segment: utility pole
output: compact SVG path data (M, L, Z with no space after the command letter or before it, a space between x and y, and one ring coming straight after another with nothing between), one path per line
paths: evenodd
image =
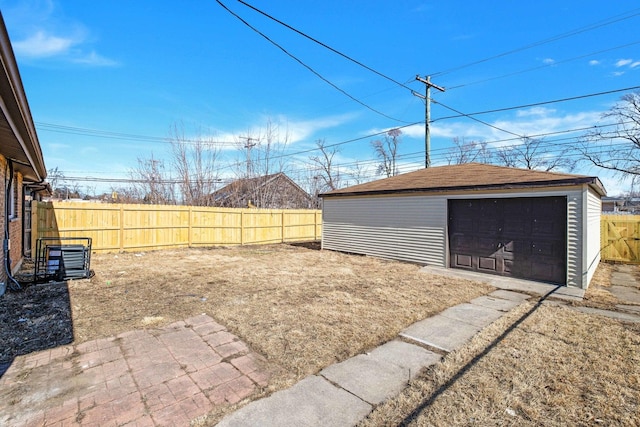
M431 83L430 76L424 76L427 78L422 78L418 75L416 75L416 80L420 81L426 85L426 91L424 96L416 92L411 92L415 95L425 100L425 168L429 168L431 164L430 155L430 130L429 126L430 122L430 100L431 102L430 92L431 86L442 92L446 91L444 88Z
M246 171L247 178L251 178L251 149L257 145L257 143L252 141L256 141L254 138L250 137L240 137L238 138L246 140L244 147L247 151L247 173Z

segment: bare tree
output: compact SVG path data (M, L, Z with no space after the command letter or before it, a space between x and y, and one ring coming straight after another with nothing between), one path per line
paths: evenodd
M104 194L104 200L113 203L134 204L143 203L144 201L140 196L134 185L125 187L111 187L111 194Z
M448 164L462 164L475 162L484 163L491 163L492 159L492 154L486 142L469 141L468 142L463 138L454 137L452 141L454 146L448 149L447 156Z
M388 177L394 176L398 174L397 162L398 148L401 141L400 137L402 133L400 129L392 129L385 133L384 140L375 140L371 142L371 144L377 157L380 159L380 163L378 167L378 173L384 173Z
M287 170L287 158L284 154L289 141L289 134L288 130L281 131L279 125L268 120L264 129L257 133L249 132L244 136L238 138L238 148L247 161L238 161L237 180L231 185L225 187L224 204L229 206L248 207L271 207L282 204L286 195L282 195L282 188L276 183L280 181L278 174Z
M640 175L640 92L634 92L622 96L621 100L607 112L601 116L605 119L613 120L613 129L601 127L587 133L577 145L576 149L581 153L583 159L598 167L620 173L624 177L632 177L635 181Z
M577 163L567 155L570 153L570 148L565 148L558 152L550 144L545 144L543 139L536 139L527 137L523 137L520 144L498 148L495 154L497 162L505 166L536 170L552 171L558 170L572 171Z
M138 198L149 204L176 204L174 182L166 172L163 161L154 158L152 154L150 159L142 159L138 158L138 166L130 170L130 174L133 184L133 189Z
M178 176L177 181L183 204L191 206L209 206L212 202L211 195L215 189L218 178L217 166L216 162L219 152L213 140L199 137L194 140L186 140L182 127L174 125L171 130L170 139L173 156L172 160L173 166Z
M350 168L348 173L350 180L352 179L355 185L363 183L368 181L367 177L367 173L366 169L362 163L357 160L351 168Z
M318 171L316 180L318 181L315 186L317 191L316 195L322 192L334 190L340 187L341 179L340 173L334 162L334 157L339 151L337 147L328 147L324 140L317 140L316 145L321 154L319 155L308 157L317 171Z

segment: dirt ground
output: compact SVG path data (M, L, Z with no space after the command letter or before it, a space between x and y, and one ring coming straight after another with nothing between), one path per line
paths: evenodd
M403 327L492 290L488 285L420 273L417 265L319 250L317 244L191 249L133 253L93 254L91 266L96 275L91 279L26 286L23 292L5 294L0 305L0 368L19 355L72 342L78 343L135 329L160 327L202 313L210 315L266 358L272 377L268 387L254 394L254 399L287 387L325 367L393 339ZM417 378L403 394L378 407L363 424L368 426L405 424L426 425L472 424L485 425L632 425L640 408L640 330L635 326L553 305L535 306L529 303L480 333L469 345L444 357L444 361ZM617 302L607 290L611 266L602 264L582 304L608 309ZM235 407L221 407L198 423L210 426Z

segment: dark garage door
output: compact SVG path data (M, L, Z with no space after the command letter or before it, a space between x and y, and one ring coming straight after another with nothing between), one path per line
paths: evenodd
M448 208L449 216L449 232L450 266L501 275L562 284L566 284L566 249L567 197L542 197L538 198L483 199L449 200Z

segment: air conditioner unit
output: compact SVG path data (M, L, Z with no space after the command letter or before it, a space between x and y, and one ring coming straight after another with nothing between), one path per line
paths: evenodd
M65 280L87 278L91 277L90 265L91 245L91 238L42 238L37 240L35 275L35 280Z

